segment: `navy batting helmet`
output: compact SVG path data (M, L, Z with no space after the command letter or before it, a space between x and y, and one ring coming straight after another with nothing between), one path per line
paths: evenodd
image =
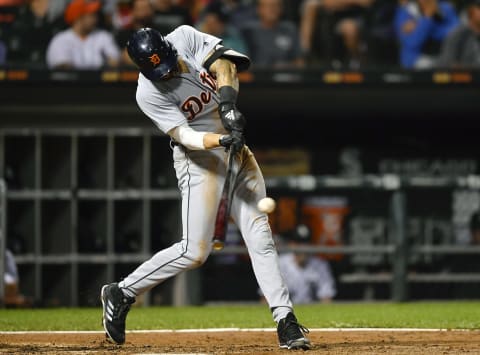
M161 80L163 78L175 68L177 64L177 52L171 43L164 38L158 31L150 28L142 28L134 33L129 40L127 44L127 51L130 57L139 68L143 75L153 81Z

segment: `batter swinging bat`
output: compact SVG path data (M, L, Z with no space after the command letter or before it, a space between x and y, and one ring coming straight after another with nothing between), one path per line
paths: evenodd
M213 240L213 247L215 250L219 250L223 249L225 240L228 221L230 214L230 210L231 204L233 197L233 188L235 177L233 173L234 149L230 148L228 156L228 165L226 173L225 180L219 205L217 212L215 223L215 228Z

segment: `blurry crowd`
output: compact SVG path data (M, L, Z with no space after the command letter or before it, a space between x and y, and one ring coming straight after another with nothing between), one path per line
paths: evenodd
M338 69L357 69L399 66L410 69L455 68L480 68L480 0L219 0L0 0L0 65L25 65L31 68L97 69L132 65L124 48L132 32L143 27L154 27L164 35L181 25L189 25L223 39L225 45L250 56L255 67L283 68L288 67L298 68L313 66Z

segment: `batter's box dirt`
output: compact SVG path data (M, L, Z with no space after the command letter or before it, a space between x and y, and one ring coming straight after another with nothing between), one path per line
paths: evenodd
M159 333L127 333L127 343L121 346L110 344L101 334L67 333L52 333L0 334L0 354L270 354L287 354L293 351L278 349L276 334L272 332L231 332ZM313 345L308 354L406 354L480 354L480 331L440 331L436 332L396 331L316 331L309 334ZM300 350L292 353L304 352Z

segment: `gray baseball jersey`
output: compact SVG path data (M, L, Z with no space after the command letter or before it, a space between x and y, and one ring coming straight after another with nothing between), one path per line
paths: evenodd
M200 266L211 252L215 218L225 178L227 154L223 148L192 151L178 145L173 148L174 165L182 198L182 221L183 235L179 242L157 253L125 278L119 285L127 296L137 296L182 271ZM152 82L141 75L138 80L137 101L140 108L164 132L186 123L196 131L224 132L217 110L218 106L217 83L202 66L206 56L222 41L212 36L202 33L188 26L181 26L166 37L175 47L189 70L165 82ZM252 263L255 275L277 322L293 309L287 288L281 276L277 254L266 214L259 212L255 204L266 195L264 179L252 152L245 146L235 157L234 170L236 174L235 191L231 209L231 216L238 227L245 241Z
M181 26L166 36L167 40L173 43L179 55L188 68L188 72L163 82L152 82L140 73L136 97L138 105L145 114L150 117L159 129L165 133L175 127L188 123L194 130L219 133L224 132L217 109L219 99L217 93L217 85L215 79L211 77L202 65L206 57L222 40L210 35L202 33L189 26Z

